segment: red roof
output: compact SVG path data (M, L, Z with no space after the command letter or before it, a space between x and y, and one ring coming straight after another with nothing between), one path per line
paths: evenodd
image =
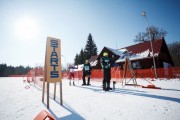
M124 49L124 48L128 50L128 52L135 54L141 53L147 50L150 50L148 51L152 52L151 48L151 44L150 41L144 41L146 42L136 44L134 45L122 48L120 49ZM152 40L152 44L154 53L155 54L159 55L162 44L164 39L162 38L160 39Z
M104 47L97 58L97 60L101 60L99 59L103 56L103 52L108 52L109 54L109 56L114 56L116 63L119 63L124 62L125 58L129 58L131 60L147 59L151 59L152 58L152 54L151 43L152 42L153 49L154 55L157 59L161 60L162 63L164 61L170 63L174 64L173 63L173 62L170 55L165 41L164 38L160 38L158 39L153 40L150 42L151 41L146 41L142 43L140 43L126 47L119 49L114 49L106 47ZM100 66L99 61L96 66L100 68Z

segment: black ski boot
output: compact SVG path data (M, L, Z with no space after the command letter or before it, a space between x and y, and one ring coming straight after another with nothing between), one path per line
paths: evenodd
M106 90L107 91L112 90L112 88L110 88L110 84L108 84Z
M82 86L85 86L87 84L83 83Z
M75 86L74 80L73 82L73 86Z
M102 86L104 91L106 91L106 84L104 82Z
M91 85L90 82L90 77L88 77L88 83L87 84L88 86Z
M71 86L71 82L69 82L70 87Z

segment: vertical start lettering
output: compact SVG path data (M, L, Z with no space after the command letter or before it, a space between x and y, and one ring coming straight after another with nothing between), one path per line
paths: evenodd
M50 66L54 68L52 69L54 70L50 71L50 77L53 78L58 78L59 77L59 73L57 69L56 69L58 66L58 55L56 51L56 48L58 48L58 41L56 40L51 39L51 45L52 51L50 59Z

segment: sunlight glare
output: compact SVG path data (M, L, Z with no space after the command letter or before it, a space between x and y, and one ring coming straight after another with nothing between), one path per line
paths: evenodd
M36 38L38 34L39 30L38 31L38 26L37 22L33 19L29 17L25 17L23 18L18 20L15 24L15 33L16 37L19 37L17 38L24 41L31 40L32 40Z

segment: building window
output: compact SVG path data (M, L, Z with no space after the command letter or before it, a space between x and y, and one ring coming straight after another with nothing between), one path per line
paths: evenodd
M133 69L141 69L141 67L139 61L135 61L137 62L132 62L132 65Z
M164 68L168 68L172 67L172 64L165 62L163 62L163 66Z

